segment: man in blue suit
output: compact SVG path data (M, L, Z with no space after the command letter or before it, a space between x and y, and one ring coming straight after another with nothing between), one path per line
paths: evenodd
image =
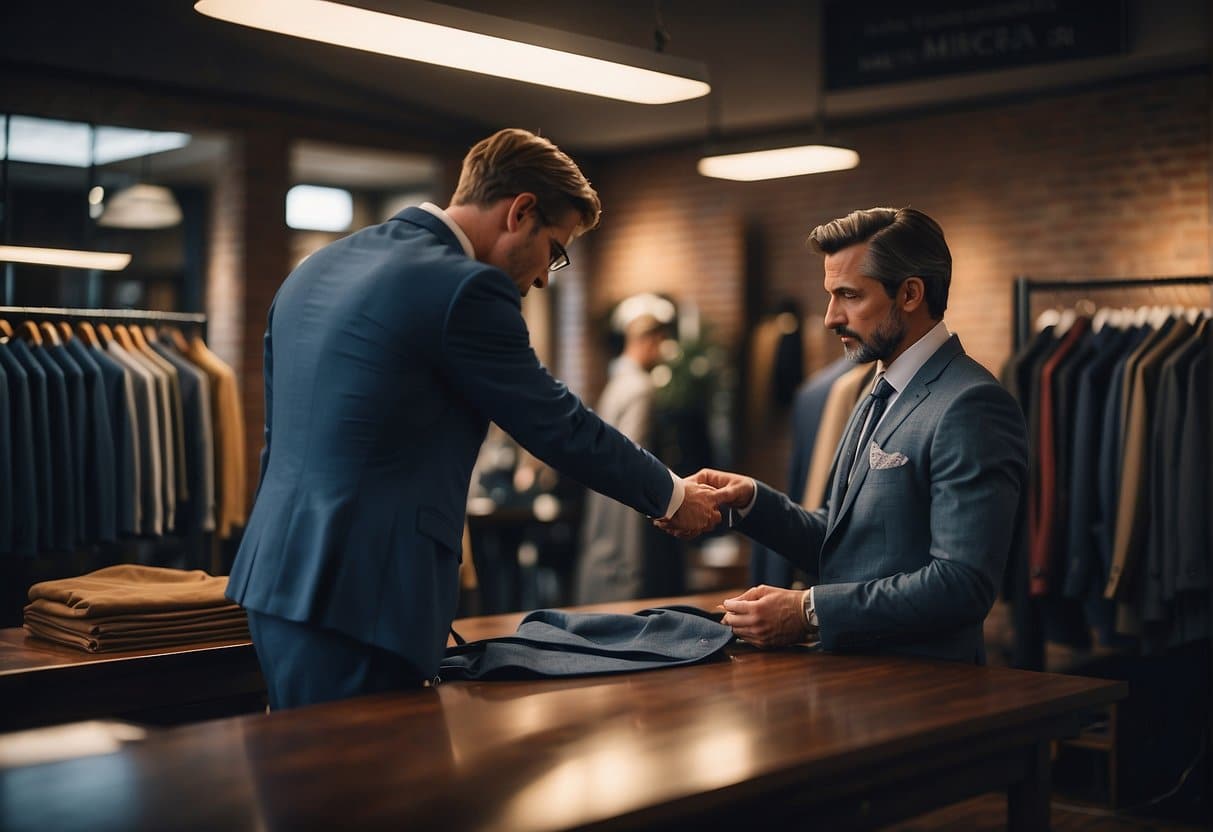
M266 427L259 492L229 580L228 596L246 608L273 709L419 685L436 675L456 605L464 514L472 467L491 419L534 455L575 480L692 535L720 522L712 487L680 481L665 466L596 416L540 364L531 347L519 301L532 287L545 288L549 273L568 264L567 243L599 222L599 197L571 159L546 139L511 128L477 143L465 158L458 187L447 210L426 203L312 253L284 282L271 306L265 340Z
M1016 402L983 367L966 355L943 321L951 275L951 256L939 225L917 209L873 208L815 228L809 239L825 259L825 288L830 297L824 323L840 336L851 360L880 362L871 393L857 405L836 455L827 505L811 513L771 488L742 475L704 469L692 479L719 487L718 500L737 509L740 530L809 572L813 586L803 591L759 586L724 602L726 622L736 634L761 647L799 642L817 631L823 648L861 650L984 663L982 624L994 601L1008 558L1018 553L1017 534L1023 526L1027 464L1026 428Z

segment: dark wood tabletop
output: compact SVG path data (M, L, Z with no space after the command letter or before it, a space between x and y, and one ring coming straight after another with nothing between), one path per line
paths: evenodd
M766 652L735 644L723 659L709 664L616 676L513 682L460 682L271 714L220 720L158 732L115 753L0 771L0 829L178 829L411 828L537 830L755 826L758 810L767 829L813 817L815 828L866 828L1000 786L1009 789L1009 820L1015 829L1047 828L1048 739L1074 731L1084 713L1127 695L1124 683L940 662L824 654L804 647ZM468 639L512 631L521 613L456 623ZM676 599L711 608L723 595ZM595 608L633 611L635 603Z

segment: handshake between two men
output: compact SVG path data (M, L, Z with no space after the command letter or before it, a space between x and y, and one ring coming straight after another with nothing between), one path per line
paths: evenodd
M725 614L722 623L733 628L734 634L757 647L776 647L804 641L810 632L804 616L804 598L807 590L791 590L762 585L754 587L734 598L724 600L722 604ZM721 509L744 509L754 502L756 487L754 479L744 475L710 469L703 469L682 481L686 490L682 506L671 518L654 520L655 526L680 539L690 539L712 530L722 521Z

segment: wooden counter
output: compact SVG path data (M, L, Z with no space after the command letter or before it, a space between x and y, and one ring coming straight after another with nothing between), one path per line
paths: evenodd
M152 710L163 711L242 698L253 700L266 690L252 645L247 639L202 642L182 647L170 647L92 654L27 635L23 628L0 628L0 703L0 732L77 720L126 715Z
M870 828L995 788L1008 789L1010 827L1035 831L1048 828L1048 739L1074 733L1086 712L1127 695L1125 683L929 661L821 654L803 648L764 652L736 644L719 663L624 675L547 681L451 683L408 693L386 694L279 713L232 718L162 731L112 754L0 771L0 829L252 829L339 828L548 830L796 827ZM521 614L463 621L455 626L468 639L512 631ZM678 599L711 608L722 595Z

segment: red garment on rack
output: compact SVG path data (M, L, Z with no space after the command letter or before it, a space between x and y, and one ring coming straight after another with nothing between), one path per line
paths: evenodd
M1062 427L1054 423L1053 377L1058 366L1076 348L1079 341L1090 326L1090 318L1082 317L1076 319L1042 369L1040 388L1040 435L1038 452L1040 457L1039 493L1034 503L1037 507L1029 549L1029 594L1034 597L1048 595L1052 570L1052 547L1057 485L1056 479L1055 432Z

